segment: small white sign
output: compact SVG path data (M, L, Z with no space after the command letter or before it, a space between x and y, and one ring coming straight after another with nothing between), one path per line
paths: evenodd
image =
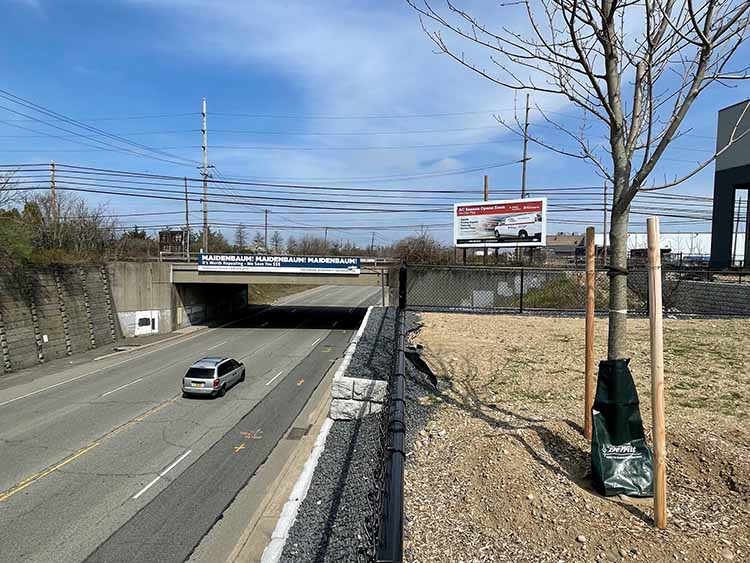
M49 339L48 340L48 335L44 334L43 336L42 334L42 339L44 343L48 343Z

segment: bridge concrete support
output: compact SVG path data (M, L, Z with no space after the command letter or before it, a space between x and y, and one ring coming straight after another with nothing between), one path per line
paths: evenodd
M233 311L246 306L248 301L248 285L240 283L226 283L212 286L193 283L173 284L170 264L154 262L143 263L129 262L116 262L108 265L112 294L118 321L124 336L132 336L159 333L166 333L188 326L203 324L213 319L229 315Z

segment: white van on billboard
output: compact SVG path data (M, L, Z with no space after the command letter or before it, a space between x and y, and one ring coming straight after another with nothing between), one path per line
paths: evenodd
M546 241L546 198L526 199L454 204L454 244L458 247L497 247L544 246Z

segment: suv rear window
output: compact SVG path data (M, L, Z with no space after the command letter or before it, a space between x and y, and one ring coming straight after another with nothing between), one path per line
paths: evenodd
M215 370L212 368L202 368L190 367L185 376L185 377L189 378L206 379L213 379Z

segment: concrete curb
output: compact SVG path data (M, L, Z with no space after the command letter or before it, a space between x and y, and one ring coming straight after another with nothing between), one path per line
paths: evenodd
M312 451L290 495L289 500L285 503L270 542L263 552L261 563L279 563L290 531L295 521L300 506L307 495L319 458L325 447L325 443L329 432L334 422L331 418L327 418L323 424ZM334 379L343 375L347 370L354 352L368 322L373 306L370 306L357 332L346 350L343 361L334 375Z

